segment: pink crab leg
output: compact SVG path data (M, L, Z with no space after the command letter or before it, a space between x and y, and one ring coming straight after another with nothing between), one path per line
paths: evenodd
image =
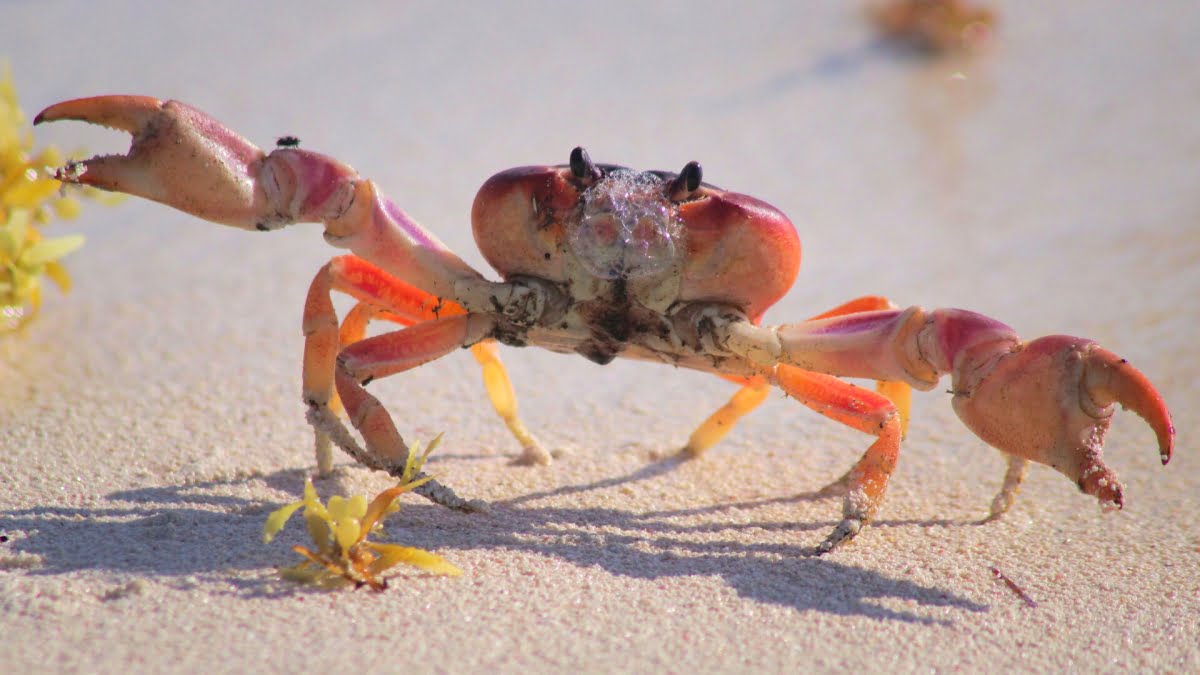
M1030 463L1028 459L1014 455L1003 453L1006 459L1007 465L1000 492L994 498L988 515L982 522L989 522L998 518L1008 511L1015 502L1016 495L1027 474Z
M906 435L911 415L911 387L906 381L888 380L879 380L876 384L876 391L893 401L899 413L902 432ZM825 312L810 318L809 321L813 321L863 312L893 309L898 307L886 297L873 295L856 298Z
M62 102L48 107L35 118L34 124L63 120L80 120L129 132L134 136L129 154L97 157L65 166L55 174L59 180L145 197L211 221L248 230L270 230L297 222L322 222L328 241L345 248L438 297L454 297L486 298L496 294L487 281L393 203L382 196L373 182L360 177L351 167L322 154L294 148L279 148L267 154L205 113L182 103L141 96L101 96Z
M784 391L801 403L828 417L860 431L878 436L845 478L846 490L843 505L843 519L817 550L825 554L854 537L872 518L883 497L889 479L896 465L902 433L899 414L894 404L886 397L825 374L809 372L782 363L775 369L775 379Z
M1051 466L1075 481L1082 491L1098 498L1104 506L1123 506L1122 486L1101 459L1102 443L1117 402L1141 416L1156 434L1161 460L1165 465L1173 451L1174 431L1166 404L1147 378L1127 362L1089 340L1067 336L1050 336L1024 343L1007 325L974 312L952 309L927 311L917 308L869 312L773 328L780 362L815 371L878 379L904 380L921 389L931 389L943 373L952 375L953 405L961 420L981 438L1007 454ZM1019 466L1010 468L1005 490L1013 493L1020 476ZM759 335L769 343L771 336Z

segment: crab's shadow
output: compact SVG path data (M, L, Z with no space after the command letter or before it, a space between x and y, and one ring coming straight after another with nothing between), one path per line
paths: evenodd
M537 504L544 498L658 478L674 469L676 460L661 460L622 476L499 502L486 514L464 514L411 499L388 527L407 545L440 551L489 549L533 553L627 577L718 576L745 598L798 609L921 623L945 623L941 619L883 606L898 601L924 608L947 608L977 612L988 608L945 589L923 585L838 562L834 556L816 557L812 548L779 543L750 543L736 534L742 530L815 530L831 528L834 523L727 522L680 524L678 516L701 516L727 509L752 509L769 502L818 498L818 493L676 510L639 513L609 508L569 508ZM165 584L189 587L198 583L197 577L226 579L238 595L255 596L310 592L294 585L279 583L272 573L287 546L302 542L301 528L287 528L271 546L262 545L262 529L265 516L283 502L299 498L305 472L287 469L267 475L114 492L103 498L111 505L82 507L46 506L0 512L0 529L11 538L3 547L38 561L27 573L45 576L92 568L153 577ZM345 493L336 477L317 485L321 494ZM279 500L260 498L266 487L290 496ZM712 535L729 530L730 537L714 543ZM882 521L875 525L896 526L906 523Z

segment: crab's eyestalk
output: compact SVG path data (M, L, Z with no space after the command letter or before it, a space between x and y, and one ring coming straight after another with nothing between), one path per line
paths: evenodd
M669 192L669 198L673 201L681 201L687 198L700 187L702 180L702 169L700 164L694 160L686 164L671 185Z
M584 184L584 186L589 186L601 177L602 173L594 163L584 148L577 147L572 150L569 161L569 165L573 176Z

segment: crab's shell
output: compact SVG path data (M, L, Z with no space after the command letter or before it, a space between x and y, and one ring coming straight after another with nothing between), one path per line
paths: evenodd
M794 226L779 210L755 198L704 184L678 206L683 250L678 300L715 302L735 306L756 321L765 310L787 293L796 278L800 261L800 242ZM579 266L566 264L573 254L568 243L568 231L577 219L584 188L567 167L532 166L509 169L490 177L479 190L471 212L475 241L486 260L506 279L520 275L537 277L558 283L568 283L569 270Z

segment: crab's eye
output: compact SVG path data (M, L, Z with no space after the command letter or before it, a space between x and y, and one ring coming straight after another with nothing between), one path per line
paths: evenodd
M656 274L670 267L678 257L682 226L673 210L662 197L662 184L657 178L631 171L613 171L585 193L579 220L568 236L568 243L575 256L591 274L603 279L634 278Z
M702 170L700 164L694 160L686 164L672 184L669 191L670 200L679 201L688 197L699 188L702 181Z
M581 147L575 147L571 153L569 163L571 171L575 178L581 181L586 185L590 185L602 176L600 171L593 162L585 149Z

